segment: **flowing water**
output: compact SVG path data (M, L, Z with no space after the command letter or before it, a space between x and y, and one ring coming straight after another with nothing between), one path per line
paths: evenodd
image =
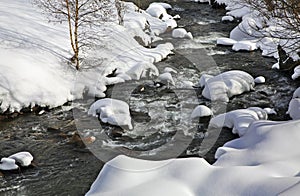
M103 162L108 160L119 154L123 154L148 159L162 159L176 157L198 156L206 158L210 163L214 163L214 153L217 147L236 137L228 129L216 130L208 128L208 119L203 119L198 122L189 121L189 116L196 105L204 104L210 107L217 113L235 109L245 108L253 106L276 108L278 115L271 115L269 119L280 120L290 119L285 113L290 99L298 83L290 79L289 73L285 73L270 69L275 59L261 57L260 51L235 53L228 47L216 47L215 42L217 37L228 36L230 30L235 27L237 23L224 23L220 22L221 17L225 14L225 10L214 10L209 5L183 1L178 2L169 0L174 9L169 12L173 15L178 14L183 18L178 21L178 25L185 28L194 35L194 40L178 39L171 38L170 32L163 35L164 41L172 42L175 47L174 55L156 65L161 71L166 67L171 67L179 72L174 75L175 85L169 88L165 86L159 87L151 80L134 81L110 87L107 94L111 97L121 99L129 103L135 130L123 132L120 128L102 124L95 118L87 116L86 112L89 105L96 99L92 98L68 104L57 109L47 110L41 115L34 113L26 113L15 118L2 119L0 125L0 157L4 157L16 152L25 150L31 152L35 158L35 166L13 173L4 173L0 180L0 195L83 195L89 188L103 166ZM256 86L255 90L232 98L228 104L220 103L212 103L202 97L200 89L187 85L187 81L196 84L203 73L216 74L233 69L237 69L246 71L255 77L261 75L266 77L266 83ZM91 151L86 148L79 138L79 134L86 138L96 136L96 141L88 145ZM144 1L142 7L152 1Z

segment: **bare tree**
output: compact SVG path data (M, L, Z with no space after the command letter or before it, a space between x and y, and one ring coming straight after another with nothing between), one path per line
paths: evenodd
M50 17L50 21L55 22L66 22L68 26L69 32L70 41L73 52L73 56L70 60L75 64L77 71L80 67L80 58L79 56L82 49L89 47L93 40L93 39L97 39L97 34L94 28L102 23L111 19L114 12L115 4L115 0L36 0L35 3L45 11Z
M244 3L252 9L258 12L263 20L267 27L269 22L274 27L270 28L260 29L261 35L264 36L276 38L283 40L286 40L285 48L288 48L292 51L298 51L300 48L300 4L299 0L243 0Z

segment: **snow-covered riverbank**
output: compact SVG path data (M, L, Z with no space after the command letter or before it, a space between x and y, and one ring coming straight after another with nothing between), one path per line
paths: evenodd
M0 39L1 43L0 50L0 58L2 59L0 65L0 113L9 110L10 112L19 111L25 107L43 106L56 107L73 100L81 98L85 92L98 97L105 97L106 85L122 82L129 79L138 79L144 76L143 73L149 72L149 75L158 75L158 70L152 63L160 61L170 54L173 47L171 44L162 44L153 49L148 49L140 45L133 37L137 37L143 44L148 45L157 38L156 36L170 28L176 26L176 22L170 16L166 14L164 20L153 17L144 11L140 10L134 5L130 3L124 3L125 11L124 22L124 26L119 25L115 22L106 23L97 29L102 34L96 42L94 48L84 54L85 58L82 62L81 71L77 72L71 64L68 59L72 57L68 31L66 23L53 23L49 22L46 16L42 14L38 7L33 6L31 1L23 0L14 1L6 0L0 3L0 19L1 32ZM117 68L116 77L112 78L104 77L110 73Z

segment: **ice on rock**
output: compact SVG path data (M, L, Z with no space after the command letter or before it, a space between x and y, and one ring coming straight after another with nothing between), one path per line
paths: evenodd
M230 97L241 94L244 92L248 91L253 90L255 84L254 81L253 77L249 74L243 71L237 70L233 70L231 71L225 72L213 77L209 75L206 74L200 77L200 86L204 86L204 88L202 92L202 95L206 98L211 100L212 101L221 101L228 102Z
M256 42L245 40L243 41L239 41L233 45L232 49L235 51L253 51L258 49L257 46Z
M24 167L28 167L30 164L31 166L31 164L33 160L33 155L32 157L31 153L24 151L26 152L19 152L12 155L7 158L13 159L22 166Z
M108 98L104 98L106 99L101 99L92 104L88 112L88 114L94 116L98 116L101 121L105 123L109 123L109 124L118 126L123 127L126 129L132 129L133 127L131 122L131 118L128 104L126 102L119 100Z
M239 135L239 136L243 136L246 132L250 124L254 122L254 121L263 120L267 120L268 116L266 111L264 109L256 107L251 107L247 109L242 109L231 111L227 113L223 114L220 114L210 120L210 126L217 128L227 127L228 128L232 128L232 132Z
M183 28L177 28L173 30L172 33L172 37L177 38L184 38L193 39L193 37L191 33L192 32L188 32Z
M238 42L234 40L229 38L218 38L217 40L217 44L220 45L231 46L237 43Z
M266 82L265 77L261 76L259 76L255 78L254 81L256 84L262 84Z
M191 118L194 119L201 117L204 117L213 115L212 111L211 110L211 109L204 105L200 105L196 107L193 111L191 115Z

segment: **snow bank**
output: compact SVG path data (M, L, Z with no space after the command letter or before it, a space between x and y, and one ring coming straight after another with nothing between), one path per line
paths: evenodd
M251 107L247 109L242 109L231 111L227 113L223 114L220 114L210 120L210 126L217 128L227 127L228 128L232 128L232 132L239 135L240 137L244 135L248 129L249 125L255 121L262 120L267 120L268 116L266 111L264 109L256 107Z
M173 48L172 44L162 44L155 48L150 49L142 47L133 37L139 36L147 46L160 33L164 32L168 27L167 22L152 17L144 11L139 12L136 6L131 3L124 3L126 8L124 26L121 26L115 23L106 23L97 29L97 33L101 34L95 44L96 46L84 54L84 59L82 63L82 70L78 73L69 63L69 59L72 55L69 41L67 24L63 23L49 23L45 15L42 14L37 7L33 7L29 1L18 0L14 1L6 0L0 1L0 24L2 33L0 35L0 56L1 60L0 65L0 113L8 110L11 112L20 110L25 107L32 107L36 105L54 107L60 106L66 102L82 98L83 92L100 97L104 97L105 85L122 82L126 79L130 79L130 74L135 79L145 76L140 72L147 72L151 69L151 75L158 75L158 71L152 63L160 61L168 55ZM115 78L111 79L104 77L113 71L116 67L119 75Z
M176 196L191 195L277 195L281 194L298 195L299 186L300 136L300 121L281 122L263 121L256 121L250 125L246 134L240 138L227 143L216 151L216 158L218 159L214 165L210 165L203 158L191 158L175 159L163 161L149 161L130 158L122 155L115 158L105 165L96 179L87 195L126 195L137 196L142 194L146 196L155 195Z
M202 94L204 97L213 101L221 101L228 102L230 97L241 94L244 92L248 91L253 90L254 85L254 81L253 77L249 74L243 71L237 70L232 70L234 71L230 71L222 73L214 77L206 74L202 76L201 75L200 82L199 82L201 87L205 86L204 87Z
M123 127L126 129L133 129L132 123L131 122L131 118L128 105L126 102L119 100L107 98L99 100L92 104L88 112L89 115L96 116L100 118L102 122L107 123L118 126Z

